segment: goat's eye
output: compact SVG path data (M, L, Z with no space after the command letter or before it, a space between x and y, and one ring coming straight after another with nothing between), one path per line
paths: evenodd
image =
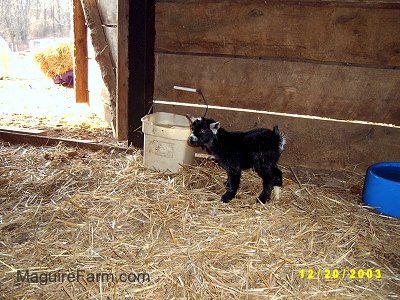
M204 134L202 133L205 133L205 131L206 130L202 129L201 128L200 133Z

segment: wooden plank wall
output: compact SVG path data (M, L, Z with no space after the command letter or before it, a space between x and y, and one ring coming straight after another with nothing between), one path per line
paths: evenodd
M217 108L209 110L209 116L219 119L227 129L240 130L257 126L271 126L277 123L287 135L288 143L282 162L291 165L333 169L343 168L364 170L371 163L384 160L400 160L400 5L399 1L367 0L353 0L319 1L315 0L279 1L233 0L229 1L193 0L157 0L156 5L156 31L155 110L202 115L205 108L193 108L189 104L202 104L200 96L172 89L174 85L201 88L209 104ZM220 108L222 107L252 110L246 112ZM374 123L392 124L396 126L380 126Z

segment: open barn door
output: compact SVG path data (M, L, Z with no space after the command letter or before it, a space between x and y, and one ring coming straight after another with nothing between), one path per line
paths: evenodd
M127 130L128 126L127 117L127 89L128 65L127 61L128 53L128 33L129 1L125 0L102 1L88 0L74 0L74 25L75 43L74 41L76 101L90 104L113 128L114 137L120 140L127 140Z
M93 98L91 92L92 69L90 57L90 49L92 44L94 49L94 58L99 66L109 100L109 114L115 137L119 140L128 140L129 144L139 147L143 146L143 136L141 130L141 118L149 112L153 103L154 77L155 8L155 0L144 1L140 0L131 1L127 0L74 0L74 32L75 36L74 51L74 64L76 95L76 102L91 103ZM88 50L88 32L91 39Z

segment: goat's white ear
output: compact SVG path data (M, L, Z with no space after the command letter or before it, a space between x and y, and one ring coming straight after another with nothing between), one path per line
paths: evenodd
M210 129L213 133L214 134L216 135L219 128L220 128L220 123L218 122L214 122L216 123L211 123L210 125Z

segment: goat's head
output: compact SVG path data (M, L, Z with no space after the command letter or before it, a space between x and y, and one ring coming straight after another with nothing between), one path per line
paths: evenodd
M192 123L191 128L192 132L189 138L189 144L194 147L204 147L211 142L216 135L220 127L220 123L212 119L202 117L200 118L194 118L188 116Z

